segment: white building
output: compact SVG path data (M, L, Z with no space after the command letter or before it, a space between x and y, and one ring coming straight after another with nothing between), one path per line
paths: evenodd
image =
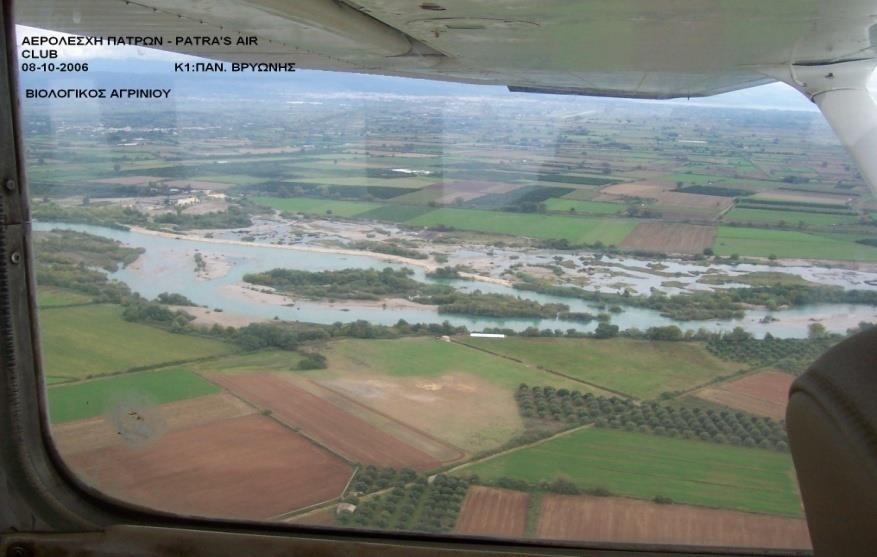
M175 200L174 206L179 208L191 206L196 204L200 201L197 197L191 196L190 197L186 197Z

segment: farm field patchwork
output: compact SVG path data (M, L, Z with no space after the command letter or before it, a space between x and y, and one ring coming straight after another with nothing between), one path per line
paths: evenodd
M738 370L745 365L719 359L708 352L702 344L694 343L647 341L627 339L556 339L511 337L502 339L486 339L468 338L460 342L517 359L533 366L541 366L637 398L653 398L666 391L684 390Z
M43 348L44 368L47 375L58 377L81 378L181 361L191 360L230 353L234 348L226 343L210 339L174 334L152 326L122 320L120 306L101 304L46 309L40 313L40 325Z
M720 510L674 504L669 505L618 497L546 495L542 498L536 536L547 539L657 544L786 549L791 548L810 549L811 545L806 520L799 518L773 517L735 511Z
M804 513L798 496L792 461L788 454L766 450L746 448L591 427L578 430L537 445L516 450L454 471L458 475L477 475L483 480L494 480L505 477L535 483L556 478L566 478L582 489L604 488L613 493L647 499L659 496L669 497L676 502L713 507L800 517Z
M546 239L565 239L572 243L592 243L601 242L607 245L617 245L635 228L635 223L627 220L615 219L560 216L547 216L543 215L460 209L443 208L435 210L410 220L406 223L415 226L435 226L442 225L467 230L498 234L507 234Z
M310 372L306 374L321 385L473 454L499 446L525 430L513 393L520 383L541 384L603 394L603 391L502 358L463 346L428 338L408 338L393 340L360 340L348 339L330 343L326 354L329 361L328 369Z
M328 447L352 461L380 466L401 468L408 467L420 470L426 470L437 467L442 462L435 457L409 444L334 404L293 384L276 375L251 373L239 375L229 374L216 375L211 378L227 389L255 405L270 410L272 416Z
M626 207L622 204L602 202L579 201L566 196L566 198L552 198L545 201L546 208L550 211L590 214L614 214L618 213Z

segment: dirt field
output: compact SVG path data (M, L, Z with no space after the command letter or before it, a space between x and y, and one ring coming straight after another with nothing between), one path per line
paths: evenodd
M432 378L405 378L374 374L350 373L345 376L319 382L324 386L350 397L365 405L471 453L501 445L524 430L514 398L510 392L472 374L454 373Z
M438 188L442 190L442 196L436 199L437 202L448 204L453 203L457 200L468 201L489 193L506 193L521 188L522 184L516 184L497 182L475 181L461 181L459 182L451 182L434 186L428 186L431 188Z
M656 208L666 217L674 217L678 218L697 217L705 219L712 219L733 206L733 199L723 197L672 191L675 186L669 183L653 182L637 182L610 185L601 189L599 195L593 199L599 201L618 201L624 198L636 197L650 199L656 201Z
M252 415L219 421L169 433L143 448L134 449L123 446L107 447L70 456L67 461L78 475L110 495L153 508L184 514L255 519L265 519L339 496L352 473L352 468L339 459L269 418Z
M639 224L620 244L621 248L677 253L696 254L711 246L715 238L716 231L714 227L672 223L662 223L648 222Z
M774 371L765 371L720 385L703 389L696 394L698 398L717 403L736 409L778 419L784 418L787 404L789 390L794 377L785 373Z
M425 452L415 448L325 400L296 386L276 375L264 373L252 373L236 375L213 374L210 379L259 407L270 409L274 417L299 430L355 462L400 468L409 467L419 470L427 470L439 466L441 462Z
M387 415L370 408L352 398L308 380L301 380L291 375L283 375L284 379L334 405L343 408L347 412L358 418L363 420L407 444L423 451L443 463L453 462L462 458L466 455L462 450L452 447L427 433L409 426Z
M526 526L528 494L523 492L480 486L471 486L468 491L462 506L455 530L456 533L505 537L522 537Z
M220 393L159 405L155 414L165 431L181 429L204 424L217 420L248 415L254 413L253 408L234 396L224 393ZM120 437L117 430L107 418L101 416L52 426L52 434L56 445L63 456L115 445L121 446L125 443Z
M659 210L665 215L677 208L680 212L693 211L700 212L706 217L714 217L733 206L733 202L732 198L670 191L660 193L654 197L659 205Z
M710 509L681 505L665 505L617 497L603 497L547 495L542 500L537 534L540 538L620 542L768 548L798 548L807 549L811 546L805 520Z

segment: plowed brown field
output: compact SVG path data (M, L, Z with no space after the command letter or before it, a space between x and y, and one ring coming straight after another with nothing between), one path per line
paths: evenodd
M784 418L790 386L794 379L790 374L774 371L765 371L718 386L705 388L698 392L696 396L703 399L747 412L779 419Z
M634 230L620 243L620 247L633 249L671 253L678 253L697 254L713 244L715 237L715 228L711 226L703 226L675 223L654 223L650 222L638 224Z
M400 468L409 467L420 470L427 470L438 466L442 463L434 457L408 444L333 404L275 375L266 373L249 373L245 374L211 374L210 379L257 406L270 409L274 417L295 428L349 459L361 463Z
M161 510L202 516L265 519L336 497L340 494L352 474L352 468L335 456L269 418L250 415L210 423L169 433L143 447L112 446L71 455L65 459L79 476L108 494L130 502Z
M507 537L522 537L526 526L528 494L523 492L480 486L471 486L468 491L461 510L455 530L456 533Z
M542 502L537 534L541 538L574 540L762 548L811 548L806 521L801 519L778 517L681 505L660 505L655 503L617 497L604 497L545 495Z

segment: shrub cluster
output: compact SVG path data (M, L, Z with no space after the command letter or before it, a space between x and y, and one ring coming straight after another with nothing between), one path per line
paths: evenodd
M788 451L788 441L783 423L767 417L761 417L735 411L680 407L654 402L648 402L635 407L628 412L617 416L601 417L595 421L598 426L609 427L688 439L698 439L711 442L784 451Z
M467 478L470 483L520 491L530 492L537 491L568 495L579 495L584 494L594 496L604 497L614 495L611 491L603 487L581 488L568 479L560 477L550 480L544 480L537 483L531 483L521 479L509 477L500 477L493 480L481 480L476 474Z
M405 468L398 470L391 467L377 467L373 465L367 465L358 469L356 475L347 491L354 495L360 495L392 487L401 487L413 481L417 478L417 474L413 469Z
M364 528L403 530L437 533L451 531L454 527L469 484L467 480L438 474L430 485L425 478L419 477L411 485L395 487L390 492L359 502L354 513L343 513L337 518L340 525Z

